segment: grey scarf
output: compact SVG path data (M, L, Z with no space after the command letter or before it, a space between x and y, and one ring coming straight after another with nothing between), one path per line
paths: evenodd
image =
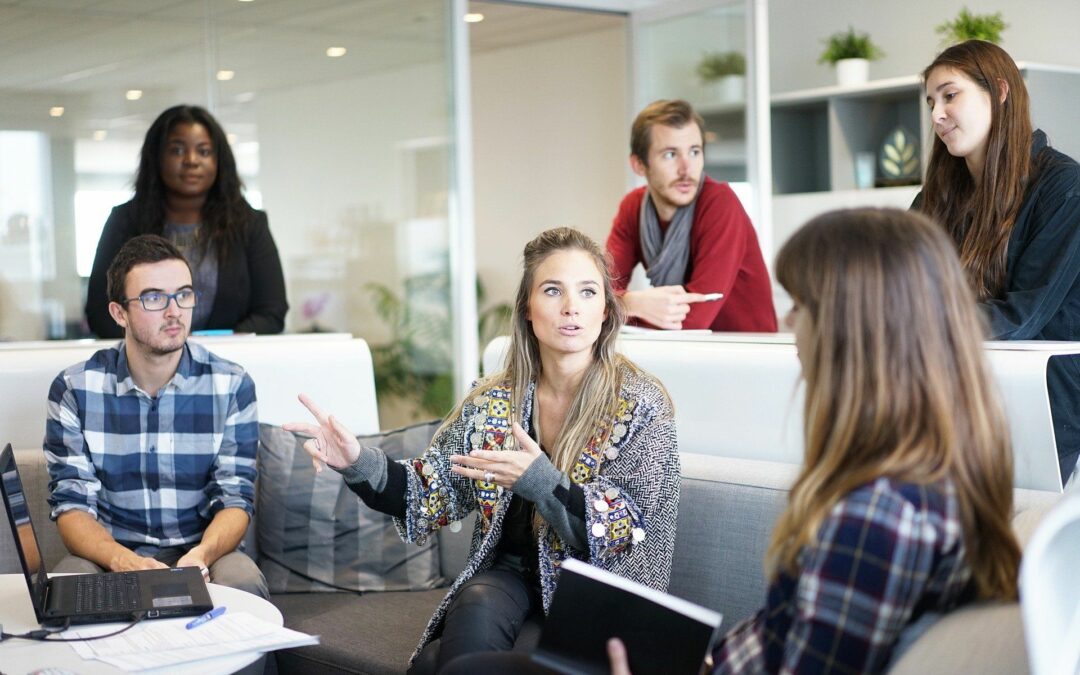
M701 174L697 192L693 201L689 205L677 208L676 212L665 233L661 231L658 214L654 206L648 188L643 196L639 218L640 239L647 276L654 287L670 285L683 285L686 280L686 270L690 256L690 235L697 201L707 176Z

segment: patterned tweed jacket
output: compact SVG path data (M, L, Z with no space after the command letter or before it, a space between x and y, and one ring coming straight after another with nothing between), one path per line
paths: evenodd
M544 610L548 611L562 560L574 557L659 590L667 589L674 545L680 484L680 469L673 411L661 387L650 377L624 367L618 409L610 418L598 420L595 432L570 473L571 481L583 487L589 551L573 549L545 522L538 533L541 590ZM514 447L510 426L510 388L496 386L465 403L461 417L433 440L432 447L419 458L404 461L407 471L406 518L395 520L403 540L421 542L443 525L460 530L460 521L476 510L476 523L467 564L432 617L412 658L441 633L444 617L458 590L474 575L492 566L512 492L492 484L452 474L448 457L475 449L502 450ZM520 418L526 431L530 431L535 385L529 385Z

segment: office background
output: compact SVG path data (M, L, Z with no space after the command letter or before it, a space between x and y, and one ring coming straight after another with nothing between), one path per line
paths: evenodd
M1008 24L1002 45L1018 60L1080 69L1080 4L1074 0L1001 1L765 0L608 0L517 3L422 0L11 0L0 2L0 337L17 340L80 337L85 284L98 234L110 208L129 199L138 148L149 122L164 108L183 102L208 106L228 131L253 205L266 209L283 261L291 307L287 331L329 330L353 332L376 346L409 342L399 366L424 374L417 386L461 386L452 372L462 343L454 338L454 321L475 322L470 309L454 317L452 297L472 284L452 285L465 246L485 293L478 312L511 300L523 243L548 226L573 225L602 241L620 196L634 183L626 165L628 127L639 98L649 96L634 63L645 43L642 18L656 25L696 11L703 34L684 43L652 37L653 63L693 65L715 31L718 43L746 50L748 25L756 10L767 34L767 96L833 84L832 68L817 63L824 37L849 25L870 33L887 55L871 65L870 79L913 75L932 59L940 44L933 28L966 6L977 12L1002 12ZM471 81L467 120L454 118L463 109L453 86L454 67L465 68ZM461 150L458 122L470 129L471 176L462 176L455 159ZM387 424L425 415L408 400L383 412ZM771 209L755 224L773 250ZM468 59L455 50L455 35L464 28L468 37ZM689 77L681 85L692 99L698 85ZM462 228L463 201L476 217ZM465 25L462 8L485 19Z

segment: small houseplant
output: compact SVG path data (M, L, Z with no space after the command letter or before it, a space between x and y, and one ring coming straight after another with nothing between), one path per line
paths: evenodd
M942 47L972 39L982 40L997 44L1001 42L1002 32L1009 26L1004 20L1001 12L990 14L974 14L964 6L953 20L945 22L936 27L935 32L942 36Z
M857 33L853 27L849 26L848 30L835 33L825 41L826 47L818 62L831 64L836 67L838 82L841 86L849 86L865 82L868 78L868 62L883 57L885 53L872 42L868 33Z
M740 101L744 98L746 62L745 57L741 52L736 51L704 53L695 70L704 85L713 89L717 99L726 102Z

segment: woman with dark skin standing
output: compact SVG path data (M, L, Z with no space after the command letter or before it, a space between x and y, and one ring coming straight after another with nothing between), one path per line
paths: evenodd
M183 105L165 110L149 128L142 147L133 200L114 208L103 230L89 281L86 312L90 329L101 338L122 337L122 331L109 315L105 273L115 254L129 238L148 233L163 235L179 247L190 264L200 300L192 318L192 330L219 329L266 334L282 332L288 307L281 264L265 212L252 209L243 196L236 163L224 131L210 113L200 107Z
M931 111L934 143L923 189L912 206L942 224L956 244L961 261L989 323L990 340L1080 340L1080 164L1050 146L1045 132L1032 129L1028 92L1023 79L1010 55L992 43L972 39L946 49L923 71L926 99ZM1062 481L1069 480L1080 452L1080 358L1059 356L1049 361L1047 380Z

